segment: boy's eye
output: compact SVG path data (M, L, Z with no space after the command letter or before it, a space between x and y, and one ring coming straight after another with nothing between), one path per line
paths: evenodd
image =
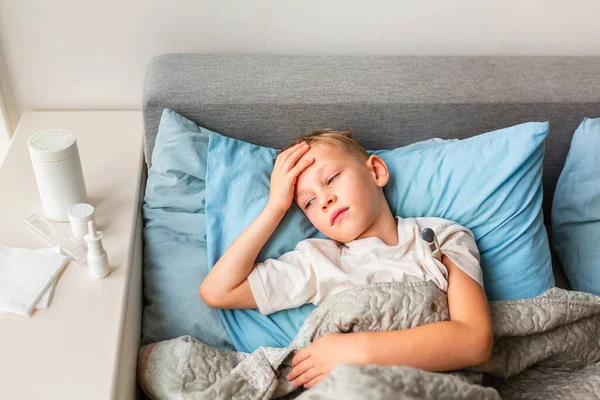
M331 184L331 182L340 174L338 173L330 177L327 181L327 185ZM312 199L305 204L305 209L307 209L311 204L314 199Z
M336 178L338 174L336 174L334 175L328 179L327 183L328 185Z

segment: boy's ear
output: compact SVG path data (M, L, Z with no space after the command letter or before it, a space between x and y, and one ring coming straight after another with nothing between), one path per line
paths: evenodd
M366 162L367 167L371 173L376 183L380 187L384 187L389 180L389 171L386 164L383 159L376 155L371 155Z

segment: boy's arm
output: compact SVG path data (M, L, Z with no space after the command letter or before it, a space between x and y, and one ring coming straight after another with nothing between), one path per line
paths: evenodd
M409 329L378 332L363 332L344 334L329 334L318 339L310 346L298 352L292 361L293 368L288 377L295 386L304 385L310 388L327 376L336 365L341 364L365 365L370 364L410 366L431 371L443 371L456 370L485 363L491 356L493 341L492 321L486 296L482 287L453 263L448 257L444 256L442 260L448 271L448 303L451 320L432 323Z
M257 306L247 279L254 267L256 259L260 251L275 230L289 208L293 200L294 189L297 176L315 160L307 159L301 163L296 164L300 157L308 150L309 146L298 144L279 154L276 160L271 178L271 183L269 199L266 207L259 215L226 250L211 270L201 285L199 293L205 303L214 308L256 308Z
M200 295L206 304L215 308L256 308L257 306L251 291L247 278L254 267L256 258L261 249L277 227L286 212L268 204L259 215L228 248L211 270L200 287Z
M445 254L441 260L449 272L447 297L451 320L428 324L405 330L378 332L370 332L365 335L365 353L367 357L367 363L374 363L384 365L405 365L432 371L444 371L455 370L485 363L491 356L493 344L493 329L488 300L482 287L453 263Z

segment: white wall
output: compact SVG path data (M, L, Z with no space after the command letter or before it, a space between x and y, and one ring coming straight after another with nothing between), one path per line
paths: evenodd
M168 52L265 53L282 54L370 54L393 55L600 55L600 0L567 1L563 0L343 0L117 0L0 0L0 78L8 103L9 118L15 127L22 112L30 110L119 109L140 109L141 91L146 63L152 55Z

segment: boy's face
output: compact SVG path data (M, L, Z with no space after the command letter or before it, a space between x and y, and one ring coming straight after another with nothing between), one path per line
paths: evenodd
M377 156L371 156L368 160L362 161L343 150L330 145L315 144L297 161L301 163L304 158L314 157L315 161L297 176L294 196L294 200L317 229L329 238L345 243L356 239L371 226L380 214L382 203L386 201L381 189L388 180L387 169L384 162Z

